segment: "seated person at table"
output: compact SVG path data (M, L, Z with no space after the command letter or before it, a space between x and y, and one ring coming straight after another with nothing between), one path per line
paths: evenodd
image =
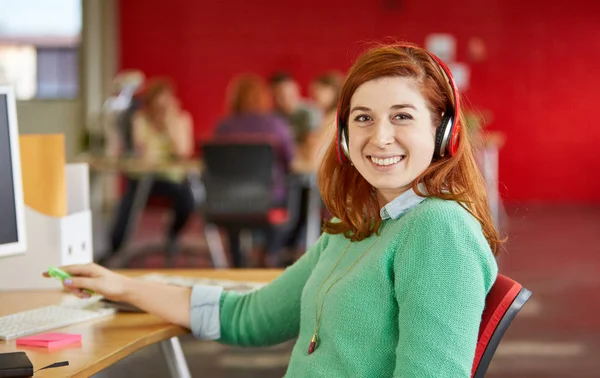
M278 159L275 163L274 174L274 180L273 203L274 207L284 207L287 201L287 192L286 185L287 177L294 154L294 142L289 127L284 120L272 113L272 99L267 83L261 78L254 75L244 75L231 82L228 107L231 115L220 122L216 128L215 137L255 134L268 138L277 144ZM267 237L267 242L268 265L278 265L276 253L281 248L284 236L278 233L272 232ZM234 266L240 266L241 262L239 247L239 239L236 232L230 232L230 248Z
M134 156L146 162L159 164L173 160L189 158L193 152L193 140L192 119L188 112L181 109L172 85L167 80L155 79L149 83L143 94L143 107L134 114L132 119L133 151ZM156 194L170 199L172 204L173 218L167 232L167 247L172 248L178 235L185 225L194 207L192 193L184 170L172 169L170 171L155 173L150 195ZM126 233L127 226L130 221L136 190L138 188L140 176L136 174L128 176L126 192L119 207L111 238L111 252L104 261L120 250Z
M307 163L309 163L317 170L325 155L326 150L330 142L335 137L335 120L340 93L344 78L342 74L335 71L331 71L318 76L311 84L310 89L310 93L315 105L323 114L322 120L318 128L308 135L304 148L304 153Z
M340 97L340 112L336 130L339 137L331 141L319 173L319 185L324 201L334 218L326 222L321 237L301 258L268 285L249 293L223 292L222 288L198 285L186 288L136 280L92 264L64 267L75 277L64 281L68 289L82 297L89 296L81 289L89 289L110 299L128 302L152 314L191 329L196 337L239 346L270 346L291 340L295 341L285 377L323 377L470 378L486 298L497 277L498 269L494 256L500 250L502 242L492 220L484 181L477 164L469 130L465 127L460 106L460 96L449 69L441 60L421 48L410 45L375 46L361 55L351 68Z
M294 155L294 143L292 135L286 122L273 114L272 99L266 84L260 77L252 75L243 75L232 82L228 99L230 116L220 122L217 126L215 132L215 137L254 134L262 135L272 140L278 145L279 159L276 163L274 182L275 182L274 201L277 205L284 203L286 199L285 187L287 174Z
M291 128L296 145L300 146L304 145L309 135L320 126L321 118L320 110L301 98L300 87L294 78L286 72L278 72L271 76L270 83L274 99L276 113L286 120Z

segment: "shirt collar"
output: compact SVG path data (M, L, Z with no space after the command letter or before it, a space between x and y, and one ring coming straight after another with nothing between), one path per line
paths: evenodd
M380 215L383 220L390 219L397 219L405 213L422 202L426 197L418 196L412 188L411 188L397 197L386 205L380 210ZM422 193L426 193L426 188L422 183L417 186Z

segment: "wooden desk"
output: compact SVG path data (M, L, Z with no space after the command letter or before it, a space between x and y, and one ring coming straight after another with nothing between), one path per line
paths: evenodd
M119 313L112 317L85 322L53 330L59 332L82 334L82 344L52 351L44 348L16 346L15 340L0 340L0 353L25 351L32 362L35 370L59 361L69 361L69 366L43 370L35 373L35 378L54 377L89 377L146 346L159 342L168 343L172 337L177 342L176 336L188 334L189 330L166 322L152 315L135 313ZM0 316L26 310L59 303L67 294L60 291L48 290L22 291L0 292ZM282 272L278 270L164 270L157 271L133 270L119 272L132 276L150 273L156 273L195 277L203 277L243 281L269 282ZM168 359L173 350L169 344L165 344L163 351Z

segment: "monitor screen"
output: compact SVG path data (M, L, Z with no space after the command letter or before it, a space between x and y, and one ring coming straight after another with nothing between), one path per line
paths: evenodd
M19 242L17 226L16 207L14 187L13 163L11 153L11 137L9 128L8 105L8 99L6 94L0 93L0 246L4 244L14 243Z

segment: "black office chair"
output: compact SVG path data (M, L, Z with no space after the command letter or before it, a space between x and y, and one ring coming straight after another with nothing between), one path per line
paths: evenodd
M218 228L222 228L234 235L239 244L239 235L242 230L262 230L267 232L283 234L290 231L298 221L300 206L300 190L294 177L289 175L286 183L287 201L283 204L274 204L273 198L274 188L274 170L278 160L279 145L268 137L259 135L242 135L233 137L221 137L202 144L204 170L202 179L205 187L205 203L200 207L206 223L205 232L209 248L215 267L222 268L229 267ZM239 263L245 254L236 246L232 246L232 260ZM239 252L239 256L234 255Z

